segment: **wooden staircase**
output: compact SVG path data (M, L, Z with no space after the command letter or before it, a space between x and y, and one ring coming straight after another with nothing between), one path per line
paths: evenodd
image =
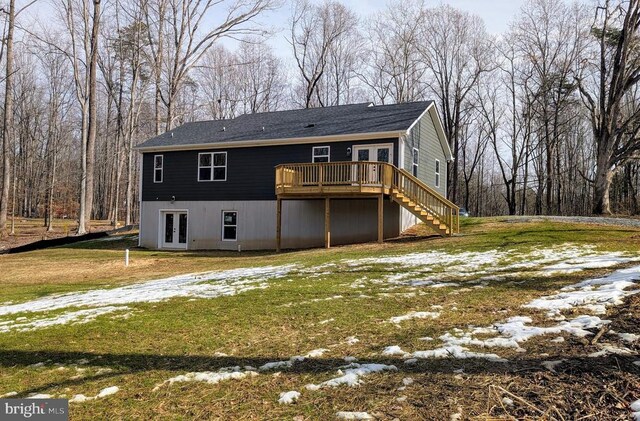
M276 167L276 193L278 198L297 197L360 196L387 195L441 236L451 236L459 232L459 208L435 190L406 171L388 163L360 161L361 162L342 162L283 164Z
M451 236L459 231L459 208L436 191L415 177L404 170L393 167L395 169L394 174L394 181L392 187L388 193L391 199L407 210L423 222L429 227L442 236Z

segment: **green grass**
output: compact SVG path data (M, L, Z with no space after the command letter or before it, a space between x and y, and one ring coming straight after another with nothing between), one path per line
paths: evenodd
M454 238L353 246L275 254L270 252L193 252L173 253L136 249L132 236L120 241L92 242L22 254L0 256L3 290L0 301L21 302L52 294L106 288L185 273L269 265L296 264L305 269L329 263L340 263L331 272L315 278L297 270L283 279L268 282L270 287L214 299L175 298L164 302L131 304L132 316L125 319L107 315L87 324L58 326L33 331L0 333L0 394L16 390L22 397L34 392L71 397L75 394L95 395L103 388L116 385L121 389L116 395L71 406L71 419L291 419L297 415L312 419L332 419L336 411L367 411L383 418L418 419L446 419L462 406L466 416L489 414L489 385L533 384L538 380L525 374L534 366L539 368L540 354L548 354L547 359L570 354L583 355L590 347L568 337L565 344L553 345L541 340L526 344L530 352L521 355L510 350L494 350L514 362L504 365L472 360L426 360L409 368L400 359L381 355L381 350L392 344L410 350L435 348L438 343L418 340L425 336L437 337L452 329L486 325L525 313L520 305L601 271L551 277L526 276L491 283L486 288L457 293L457 288L387 289L388 285L369 283L364 290L351 285L362 278L377 279L384 275L408 270L384 264L384 256L438 250L451 252L501 250L528 252L533 248L550 247L560 244L594 245L601 251L639 252L640 231L634 229L551 223L503 223L498 219L463 218L463 236ZM204 383L178 383L152 391L155 385L180 374L238 365L256 365L304 354L317 347L330 349L323 357L298 364L278 375L271 372L250 378L211 385ZM334 377L345 356L355 356L362 361L395 364L399 371L366 377L361 387L307 391L304 386ZM412 311L429 311L432 305L443 305L442 316L435 320L412 320L396 326L385 320ZM339 262L364 257L381 257L381 262L355 271ZM298 390L303 394L297 405L278 405L279 392ZM131 247L131 267L123 266L123 250ZM400 393L403 377L414 377L415 383ZM344 341L354 335L361 341L351 346ZM379 295L420 291L424 295ZM342 294L342 299L311 301ZM395 399L403 394L409 398L402 403ZM470 277L459 288L473 285ZM533 313L537 321L544 322L543 316ZM87 365L78 365L80 359L89 359ZM452 372L464 367L464 376ZM45 367L28 367L43 361Z

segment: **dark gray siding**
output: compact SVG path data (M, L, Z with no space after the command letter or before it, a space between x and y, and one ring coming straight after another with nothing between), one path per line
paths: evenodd
M412 155L414 146L419 150L419 157L418 178L429 186L438 191L441 195L446 196L447 161L430 114L426 113L414 127L413 127L405 145L404 164L405 169L412 174ZM440 161L440 187L435 187L435 163L436 159Z
M357 145L384 143L394 143L394 165L398 164L398 139L381 139L375 140L286 145L206 150L178 151L159 153L147 153L143 155L142 201L168 201L174 196L176 201L271 200L275 199L275 166L287 163L300 163L311 162L313 146L330 146L331 161L352 161L351 156L347 156L347 149ZM198 162L198 154L202 152L216 152L227 151L227 181L197 182ZM154 155L164 155L163 183L153 183L153 163Z

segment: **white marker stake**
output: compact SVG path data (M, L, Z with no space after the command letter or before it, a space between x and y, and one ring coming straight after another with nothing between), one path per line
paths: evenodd
M125 252L125 266L129 266L129 249L126 249Z

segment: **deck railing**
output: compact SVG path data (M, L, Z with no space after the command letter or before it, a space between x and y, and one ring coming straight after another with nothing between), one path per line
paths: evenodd
M360 162L341 162L282 164L276 167L276 194L281 195L320 195L334 193L357 194L390 194L399 193L447 226L451 234L459 231L459 208L436 191L406 171L398 168L388 163L379 162L358 161Z

